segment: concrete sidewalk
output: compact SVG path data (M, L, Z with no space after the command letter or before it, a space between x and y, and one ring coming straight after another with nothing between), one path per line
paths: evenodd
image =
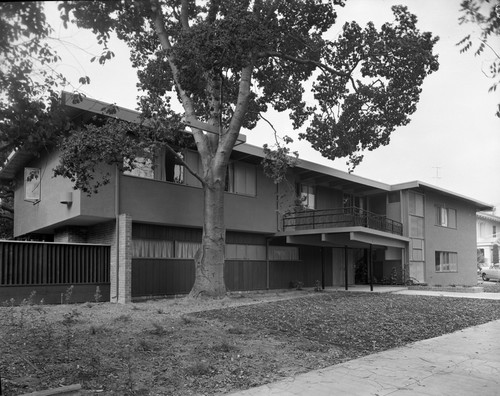
M327 396L343 395L356 396L375 395L379 396L390 395L406 395L467 396L471 395L492 396L500 396L500 319L453 333L430 339L413 343L406 346L378 353L293 377L277 382L239 392L231 393L232 396L287 396L296 395ZM459 293L429 292L423 293L411 290L392 290L393 293L410 294L440 295L444 297L485 298L500 299L498 293Z

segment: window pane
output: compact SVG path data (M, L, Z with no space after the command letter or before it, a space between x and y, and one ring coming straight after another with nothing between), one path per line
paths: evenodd
M194 258L195 255L198 250L201 246L201 243L191 242L182 242L176 241L175 244L175 257L178 258L183 258L190 259Z
M152 161L147 158L137 157L132 161L131 165L134 169L128 171L124 171L124 174L151 179L154 179L153 165ZM124 165L127 166L127 164Z
M137 258L173 258L173 249L174 245L172 241L154 240L142 239L134 239L132 242L132 257Z
M270 260L276 260L276 261L280 260L295 261L299 260L299 252L297 247L283 246L270 246L269 249Z
M408 236L415 238L423 238L424 236L424 219L419 217L411 216L410 217L410 235Z
M448 227L452 228L456 228L456 210L454 209L448 209Z
M409 213L415 215L420 216L424 216L424 199L423 195L411 192L409 194Z
M412 261L423 261L423 251L419 249L413 249L412 252Z
M444 252L436 251L435 256L435 262L436 272L456 272L458 268L458 256L456 252Z
M256 167L251 164L240 162L235 162L228 168L228 175L227 179L228 181L226 189L227 191L242 194L251 195L256 196Z
M266 245L255 245L233 244L226 244L226 259L231 260L243 260L262 261L266 260Z

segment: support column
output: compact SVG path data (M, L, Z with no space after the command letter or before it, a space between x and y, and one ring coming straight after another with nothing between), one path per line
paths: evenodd
M326 289L325 288L325 252L326 254L325 248L321 247L321 255L322 273L322 290Z
M111 288L110 286L111 301L124 304L131 302L131 283L132 261L132 219L130 215L124 214L118 215L118 223L116 229L115 241L112 246L112 255L110 276Z
M370 245L368 256L368 269L369 275L370 291L373 291L373 249L373 245Z
M345 246L344 251L344 257L345 275L345 290L348 290L348 248L349 247Z

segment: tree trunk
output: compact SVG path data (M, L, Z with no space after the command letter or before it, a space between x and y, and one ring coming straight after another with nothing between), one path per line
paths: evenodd
M189 296L196 298L200 296L204 296L217 297L225 295L226 289L224 278L224 260L225 243L224 208L224 183L219 179L218 181L206 184L203 189L204 191L204 222L202 240L202 245L195 256L195 282Z

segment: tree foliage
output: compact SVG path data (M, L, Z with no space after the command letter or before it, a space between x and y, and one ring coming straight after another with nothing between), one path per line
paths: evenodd
M459 24L471 23L476 25L479 29L479 33L475 35L471 33L466 36L456 44L460 47L460 52L463 53L473 50L475 56L485 55L485 52L489 54L487 62L487 68L482 72L488 77L492 79L493 83L488 92L495 92L500 82L500 54L498 46L500 35L500 3L493 0L465 0L461 2ZM500 103L495 116L500 117Z
M135 2L65 2L61 7L65 21L74 20L78 26L93 30L99 42L103 44L103 54L110 58L108 45L111 31L130 46L132 65L138 70L139 87L142 91L140 104L145 114L163 115L170 104L170 97L174 90L184 107L186 118L195 117L218 127L232 135L242 127L253 129L263 113L271 106L278 111L288 111L295 128L308 127L299 137L307 140L324 156L331 159L349 156L353 167L362 159L361 151L388 144L390 135L396 127L407 124L410 116L416 109L423 79L438 68L437 56L431 53L436 40L430 33L421 33L416 26L417 19L404 7L393 7L395 20L378 30L370 23L364 30L355 22L345 25L342 33L335 42L323 37L335 22L336 12L333 4L314 1L240 1L203 1L200 6L195 1ZM312 99L303 84L315 77ZM241 83L249 84L245 92Z
M388 144L391 133L399 126L406 125L415 111L424 77L438 69L437 55L432 52L437 39L430 33L417 30L417 18L401 5L393 7L394 21L377 28L370 22L364 29L354 22L345 24L339 37L334 40L327 38L343 1L283 0L166 0L126 1L64 1L59 6L62 20L92 31L102 48L102 54L91 59L105 65L114 56L110 43L113 34L129 46L131 64L137 70L140 94L138 102L143 118L142 122L133 126L111 121L73 129L61 145L62 161L56 172L73 180L78 188L92 192L104 181L95 179L96 163L116 164L121 169L134 164L130 159L140 151L153 155L160 147L175 153L174 148L187 144L195 145L199 154L201 171L196 174L202 185L204 194L204 218L202 247L195 258L196 280L193 290L218 294L224 292L223 273L225 228L223 214L224 189L229 158L242 128L254 129L264 113L271 108L288 114L295 129L301 129L299 137L308 141L324 156L331 159L347 157L354 168L362 159L362 151ZM23 58L38 57L48 63L56 60L56 55L37 42L47 35L48 27L38 8L24 3L13 11L19 22L7 28L33 34L35 47L28 46ZM278 180L294 161L288 149L278 143L276 148L265 146L265 165L277 165L278 171L268 172ZM33 85L52 93L56 81L46 73L45 84ZM28 19L31 14L42 24L32 32ZM173 97L181 103L182 114L176 113L171 103ZM32 98L36 97L27 83L20 89ZM184 123L191 126L191 138L183 136ZM17 35L7 40L11 51ZM33 65L28 61L21 69L33 70ZM39 116L33 121L43 133ZM14 77L17 69L13 67L7 76ZM79 82L88 84L89 78L85 77ZM178 161L189 167L179 155ZM48 128L47 133L62 128ZM12 89L8 96L16 97Z
M3 161L12 150L22 147L26 150L35 152L42 146L56 143L60 130L64 127L65 121L60 110L60 86L65 83L64 77L55 71L53 65L60 60L58 54L52 49L47 40L52 31L46 19L40 2L1 2L0 7L0 57L2 64L0 72L0 155Z

